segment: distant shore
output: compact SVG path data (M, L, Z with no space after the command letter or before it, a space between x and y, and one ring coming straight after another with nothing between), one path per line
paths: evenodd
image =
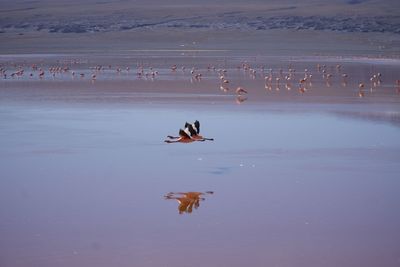
M40 32L57 33L75 33L79 34L99 32L112 32L125 31L135 29L144 29L148 30L163 29L173 29L220 30L267 30L276 29L313 30L343 32L363 32L370 33L374 32L400 34L400 16L385 17L381 16L368 17L356 16L262 16L249 17L241 12L226 12L216 16L201 16L177 18L143 19L138 19L134 17L125 15L118 15L103 17L88 18L64 19L59 20L43 18L25 21L11 22L0 20L0 34L7 33L23 34L36 31Z
M140 4L135 1L103 1L89 0L84 2L72 0L68 9L60 0L56 2L47 0L14 2L6 0L0 10L0 50L2 54L58 53L104 53L111 54L134 50L217 50L232 51L231 55L310 55L399 57L400 41L400 6L397 1L387 0L378 2L357 0L341 1L319 1L305 0L300 2L291 0L283 1L270 0L266 2L257 0L245 1L215 2L206 0L201 3L186 1L153 1L152 5Z

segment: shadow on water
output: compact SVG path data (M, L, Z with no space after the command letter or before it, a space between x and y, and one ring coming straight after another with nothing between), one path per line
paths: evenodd
M218 167L213 170L209 172L210 174L219 175L223 175L228 174L231 170L233 168L229 167Z
M200 201L204 201L206 195L214 194L214 192L212 191L208 191L204 192L175 192L177 193L171 192L168 193L163 197L167 200L176 199L179 204L178 208L179 214L188 213L192 213L193 209L197 209L200 205Z

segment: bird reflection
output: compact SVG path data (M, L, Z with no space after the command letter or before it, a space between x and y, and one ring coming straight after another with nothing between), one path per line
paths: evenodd
M240 95L236 97L236 103L239 104L240 104L247 100L247 97L245 97L241 95Z
M178 201L177 202L179 203L178 210L179 214L188 213L192 213L193 209L197 209L200 205L200 201L204 201L205 199L205 195L213 194L215 192L211 191L207 191L205 192L170 192L168 193L163 197L167 200L173 199Z
M396 80L397 88L397 93L400 93L400 80Z

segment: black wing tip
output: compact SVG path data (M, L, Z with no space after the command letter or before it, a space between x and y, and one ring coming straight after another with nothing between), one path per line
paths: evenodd
M197 130L197 134L201 133L200 132L200 123L197 119L194 123L195 126Z
M195 130L191 124L189 124L188 127L187 127L191 135L191 136L196 135L196 131Z

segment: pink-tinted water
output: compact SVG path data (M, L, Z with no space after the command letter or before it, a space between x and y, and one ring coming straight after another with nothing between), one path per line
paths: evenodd
M393 81L399 69L396 65L370 65L350 63L344 70L353 76L349 87L343 87L337 75L330 88L318 77L306 93L282 88L265 89L263 79L252 79L231 67L231 84L245 86L249 90L248 99L237 105L234 93L220 92L218 79L210 74L200 82L190 83L190 76L170 76L167 63L164 68L165 79L160 76L153 81L132 77L124 79L102 75L93 83L88 79L69 80L70 78L3 80L0 88L0 266L9 267L41 266L292 266L400 266L399 170L400 142L399 96ZM167 134L176 134L185 121L201 121L201 131L204 136L216 138L214 142L183 144L167 144L163 142ZM214 193L204 195L197 209L179 214L177 199L164 199L169 192L208 192ZM368 86L363 97L358 96L358 82L369 77L372 68L382 72L382 84L370 92ZM315 63L301 62L294 66L314 68Z

